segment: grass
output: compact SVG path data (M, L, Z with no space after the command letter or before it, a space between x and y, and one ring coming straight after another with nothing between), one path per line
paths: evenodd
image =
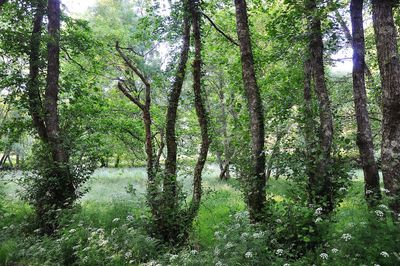
M88 192L81 200L80 208L72 216L67 216L70 221L65 221L65 236L72 228L76 228L80 224L89 229L82 233L81 239L87 239L91 229L102 228L110 235L117 225L122 226L126 222L126 218L132 216L139 222L139 217L148 215L148 210L145 204L144 199L146 188L146 173L144 168L135 168L113 169L103 168L95 171L91 179L86 185ZM203 186L204 190L202 204L194 224L193 232L190 237L190 246L198 250L209 250L218 244L214 235L215 231L225 230L227 224L235 223L233 214L246 209L242 194L238 189L237 179L226 182L218 180L218 169L212 165L207 167L203 175ZM359 225L365 218L368 213L363 197L362 171L356 171L356 176L348 194L337 210L335 217L336 222L330 228L332 237L339 240L342 233L354 231L354 225ZM8 183L5 190L6 194L5 207L6 213L0 220L0 229L15 224L24 224L32 213L31 207L17 199L18 184ZM267 191L277 202L284 200L288 194L292 185L289 181L282 179L271 179L268 184ZM9 259L9 254L19 248L21 238L15 238L5 239L0 236L0 265L5 265ZM191 183L190 173L186 175L182 174L179 178L184 191L190 195L192 183ZM376 229L383 234L388 230L384 227ZM382 241L390 250L390 240ZM379 243L375 243L376 249L380 249ZM130 224L135 229L135 221ZM9 174L6 179L13 179ZM360 242L367 241L361 238ZM115 223L116 218L119 222Z

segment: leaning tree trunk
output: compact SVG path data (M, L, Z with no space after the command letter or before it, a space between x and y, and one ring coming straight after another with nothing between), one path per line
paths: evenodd
M352 0L350 4L352 28L353 66L353 91L357 124L357 143L364 173L365 187L365 196L368 203L372 206L380 197L380 189L378 168L374 156L374 149L373 140L367 106L367 96L365 84L365 72L366 68L365 61L365 46L363 20L363 0Z
M320 117L320 154L315 173L316 177L314 186L314 203L318 205L325 205L324 211L329 214L333 209L333 200L332 181L329 175L328 170L331 159L331 151L333 136L333 121L330 101L325 79L325 75L323 55L324 47L321 26L321 21L317 14L318 12L317 5L315 0L309 0L307 8L311 13L310 30L310 42L309 46L311 62L315 86L315 92L318 100Z
M373 21L377 48L383 95L383 119L382 130L383 134L381 154L384 185L392 198L390 206L395 215L400 214L400 119L400 64L397 43L397 32L393 16L393 6L396 1L390 0L373 0L372 5Z
M265 165L264 140L264 122L262 102L259 89L257 84L252 50L246 3L245 0L235 0L236 12L237 33L240 46L242 69L242 75L248 104L248 108L250 116L250 127L252 143L252 169L250 174L246 181L248 186L247 197L247 202L251 220L256 222L261 220L264 207L265 207L266 195L265 187L266 187Z

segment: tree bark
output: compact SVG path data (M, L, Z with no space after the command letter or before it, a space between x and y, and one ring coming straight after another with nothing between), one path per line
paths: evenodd
M317 205L326 205L325 212L328 213L333 210L333 199L332 182L328 173L331 156L331 151L333 136L333 122L330 99L325 80L325 75L323 55L324 47L321 26L321 21L317 14L318 10L317 5L315 0L309 0L307 8L311 13L310 30L310 42L309 46L311 63L315 85L315 90L319 105L320 127L320 153L316 170L316 179L314 200Z
M372 4L373 22L378 55L378 59L382 85L383 97L382 150L381 148L382 168L384 185L392 199L390 202L390 206L395 215L400 214L400 118L400 65L397 41L397 30L394 22L393 11L394 3L399 1L385 0L377 1L373 0Z
M40 50L41 38L43 27L43 19L46 7L43 0L39 0L36 8L36 12L34 16L33 27L30 41L29 68L29 79L27 85L27 90L29 105L29 110L32 118L33 124L38 133L39 137L47 144L48 140L45 123L43 118L44 114L40 92L40 82L39 78L40 66Z
M250 215L250 219L254 222L261 221L263 210L265 206L266 197L266 193L265 189L266 185L265 164L264 141L264 122L262 102L259 89L257 84L252 50L250 33L248 21L247 8L245 0L235 0L236 13L237 33L239 41L242 67L242 74L246 95L250 117L250 127L252 143L252 169L250 175L246 181L248 184L247 201Z
M365 46L363 20L363 0L352 0L350 5L352 28L353 66L353 91L357 124L357 143L364 173L365 189L365 196L369 204L373 206L375 201L380 198L380 191L378 167L377 166L374 155L374 148L372 135L367 105L367 96L365 82L365 74L366 70L365 59Z
M60 70L60 19L61 15L60 2L59 0L48 0L48 27L49 39L47 47L48 51L47 85L45 93L45 102L44 106L45 112L45 119L48 141L52 151L53 161L61 167L64 168L68 161L68 156L63 144L59 122L58 109L59 80Z
M315 177L315 152L317 149L316 144L314 140L314 117L312 105L312 89L311 85L312 81L312 68L310 59L306 59L304 63L304 118L305 122L304 129L305 144L307 148L305 149L306 165L306 170L308 178L308 182L307 187L309 199L310 203L313 203L313 188L316 182Z
M220 169L221 171L219 177L222 180L226 180L230 179L230 171L229 167L231 162L231 155L230 142L228 138L228 120L226 108L225 95L223 84L220 84L219 88L218 89L218 94L220 102L221 113L220 120L222 132L223 140L223 158L224 156L223 160L221 155L221 165ZM221 82L219 83L222 83L222 79Z
M165 195L167 201L176 202L177 178L177 154L176 131L177 112L179 101L186 72L186 65L189 57L190 37L190 30L191 24L187 4L185 4L185 15L183 23L183 40L180 55L180 60L176 72L175 77L169 97L166 119L166 133L165 131L167 153L166 157L165 166L164 187L164 191L168 191L169 195Z
M199 0L193 0L192 9L193 39L194 37L195 56L193 64L193 82L194 100L196 112L197 115L201 133L201 144L200 151L194 171L194 176L192 210L192 215L196 214L199 208L202 194L202 173L207 158L210 142L208 131L208 115L204 103L201 78L202 80L202 62L201 51L202 47L201 36L201 15L199 5Z

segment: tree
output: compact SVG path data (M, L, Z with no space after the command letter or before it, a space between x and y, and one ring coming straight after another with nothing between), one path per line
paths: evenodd
M367 106L367 96L365 84L365 74L366 70L365 57L364 28L363 23L363 0L352 0L350 6L352 26L353 67L353 91L357 125L357 144L359 148L361 161L364 173L365 187L365 197L370 204L380 198L380 189L378 168L374 156L374 149L373 140Z
M372 0L372 6L373 22L377 49L382 88L383 119L382 124L382 142L381 153L382 167L384 186L389 192L388 193L392 198L390 206L396 217L400 212L400 119L400 65L397 40L397 30L394 22L393 11L393 6L399 1L385 0L378 1Z
M237 31L240 47L243 80L247 101L250 118L251 144L252 148L252 168L246 181L248 188L247 195L247 202L249 207L250 219L253 221L261 221L263 210L265 206L266 196L265 188L266 186L265 164L266 162L264 148L264 120L262 102L256 78L248 19L247 8L245 0L235 0L236 11Z
M332 181L329 173L329 169L331 158L331 152L333 136L333 120L330 101L325 79L324 61L323 56L324 52L324 48L321 25L321 21L318 12L317 4L315 0L309 0L307 3L306 8L310 13L309 29L310 33L309 48L312 72L315 86L315 93L318 99L320 120L319 153L315 173L315 179L311 181L314 188L313 195L311 195L311 202L324 207L324 211L328 213L333 210L333 206Z

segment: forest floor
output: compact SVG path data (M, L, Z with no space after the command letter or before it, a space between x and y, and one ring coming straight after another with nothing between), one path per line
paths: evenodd
M107 239L119 243L129 241L124 238L112 240L113 228L118 224L119 228L124 228L128 223L124 221L130 217L140 217L148 215L148 211L144 203L144 198L146 187L146 174L144 168L123 168L117 169L103 168L95 171L86 186L89 190L81 200L81 208L72 216L67 216L69 220L65 224L57 243L69 244L74 249L79 249L74 254L82 259L78 265L95 265L100 261L104 260L103 256L113 253L112 248L101 253L97 252L93 258L86 254L90 243L81 244L91 238L95 229L111 232ZM218 168L212 165L207 167L203 177L204 194L201 207L189 241L189 249L204 250L212 250L225 241L225 246L233 243L238 239L226 240L219 239L217 235L219 231L230 230L228 225L237 224L237 213L243 213L246 208L237 181L233 179L228 182L218 180ZM355 171L355 178L345 198L340 205L334 217L335 222L329 228L332 238L337 238L342 242L341 236L348 232L353 232L357 225L364 224L368 212L363 200L363 184L360 171ZM36 263L25 265L40 265L46 261L51 261L45 265L55 265L53 260L57 259L57 255L40 255L43 250L47 253L62 251L48 251L50 243L54 247L54 240L41 240L33 254L16 252L20 247L21 236L5 239L0 236L0 266L11 258L17 258L19 263L32 256L36 259ZM5 235L16 228L20 223L22 229L25 220L32 213L30 207L17 198L18 185L14 183L8 183L5 188L6 195L5 204L6 213L5 218L0 223ZM291 187L291 182L284 179L270 179L268 186L268 195L276 202L284 202ZM146 257L158 257L151 252L156 252L157 248L152 248L150 244L144 255L140 253L132 255L135 259L133 264L142 261L146 261ZM190 196L191 184L190 173L181 175L182 190ZM76 239L70 243L71 232L79 231L81 226L85 228ZM215 262L216 258L204 258L204 265L219 264ZM130 244L129 248L133 249L136 244L142 249L143 242L135 243ZM105 265L126 265L122 262L114 261ZM384 237L385 244L392 241L389 235ZM178 258L176 262L170 265L179 265L183 262ZM383 243L371 243L371 249ZM331 263L326 265L342 265L339 259L336 263ZM183 263L189 265L198 265L199 261L191 263ZM376 229L378 233L388 231L384 229ZM37 242L39 238L33 238L27 241ZM84 264L82 257L92 262ZM138 236L134 236L131 241L138 241ZM283 265L279 259L274 265ZM290 265L307 265L307 261L303 263ZM247 265L258 265L256 262ZM129 255L131 250L124 253ZM381 251L377 250L377 257ZM66 249L63 245L60 250ZM174 252L170 250L167 254ZM353 252L350 246L349 251Z

